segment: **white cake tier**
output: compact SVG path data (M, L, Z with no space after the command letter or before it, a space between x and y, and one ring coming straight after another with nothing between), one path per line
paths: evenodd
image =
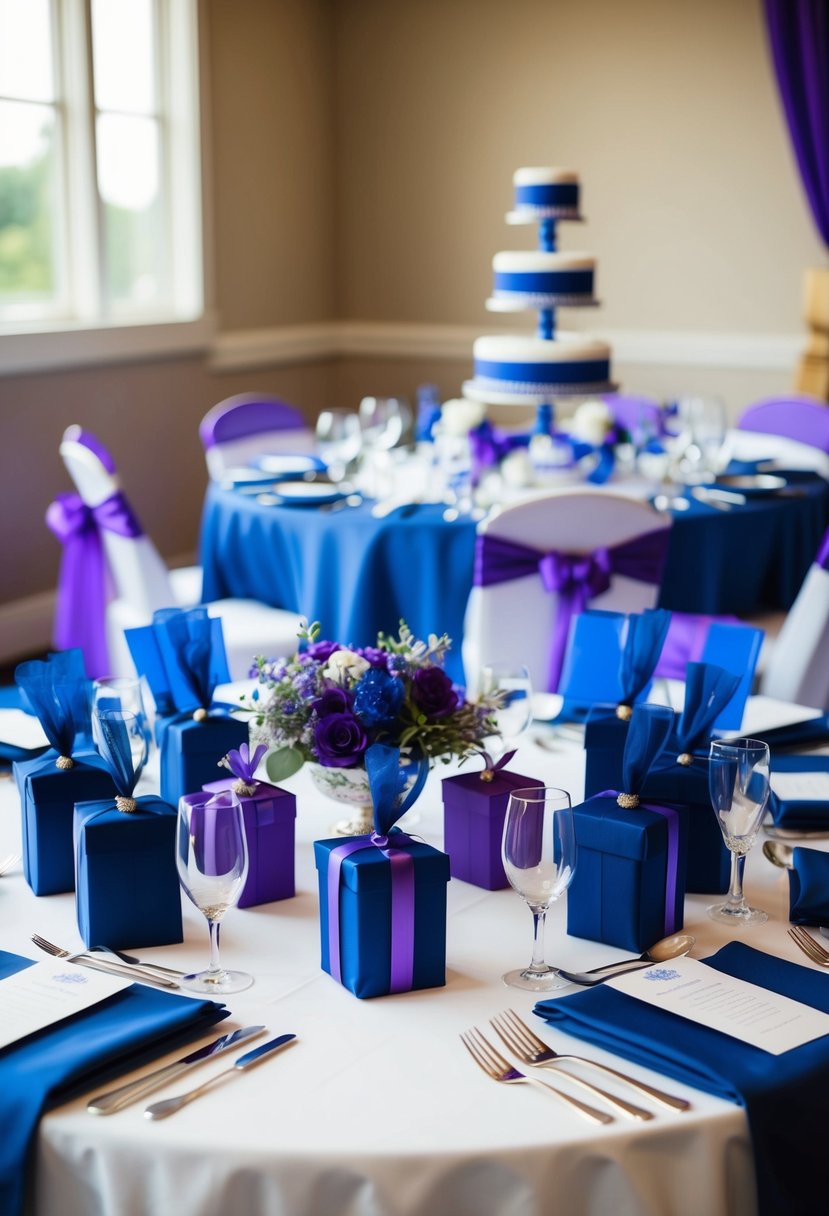
M588 395L610 391L610 347L602 341L583 335L561 333L551 340L513 335L495 335L479 337L473 344L474 379L464 385L464 393L478 401L483 400L498 404L498 396L525 400L570 395Z
M494 293L487 306L499 310L503 303L519 302L522 307L546 307L591 305L596 303L594 291L595 257L584 252L551 252L535 250L498 252L493 259Z
M527 167L516 170L513 176L515 210L507 215L508 222L525 222L529 219L552 218L579 219L579 179L577 174L571 170L553 167Z

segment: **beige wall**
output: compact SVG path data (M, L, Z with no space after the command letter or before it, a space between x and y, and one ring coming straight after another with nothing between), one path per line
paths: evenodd
M506 228L513 170L524 163L571 165L582 174L586 225L563 227L562 246L596 252L603 308L584 317L592 329L772 334L799 332L801 270L824 260L803 200L768 63L758 0L408 0L203 0L207 109L205 170L211 293L222 335L336 321L467 326L485 333L494 326L483 305L491 285L491 257L498 249L533 245L534 231ZM194 550L205 473L195 427L210 404L234 392L257 388L286 396L312 417L326 404L354 405L365 392L411 393L422 380L436 380L445 397L456 395L470 370L470 356L448 359L358 357L281 367L261 363L217 375L207 355L0 378L0 578L0 604L54 588L59 550L41 523L46 503L69 484L56 456L60 433L72 421L96 431L112 447L141 517L167 556ZM789 369L680 367L616 362L624 387L670 396L688 389L720 389L733 407L790 384Z

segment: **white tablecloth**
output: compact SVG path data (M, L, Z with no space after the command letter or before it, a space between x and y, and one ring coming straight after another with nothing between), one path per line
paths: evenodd
M692 1100L693 1110L683 1115L660 1113L647 1125L622 1119L598 1130L530 1086L500 1087L480 1073L459 1041L459 1033L511 1005L558 1050L573 1050L618 1063L544 1025L530 1013L536 997L501 985L502 971L530 960L531 915L512 889L490 893L453 879L448 888L447 987L366 1001L358 1000L319 969L318 913L312 841L328 833L340 809L314 792L305 773L290 781L298 796L297 896L292 900L229 913L222 932L222 960L256 975L254 987L227 1000L233 1015L221 1028L263 1022L271 1033L297 1032L299 1043L252 1072L227 1079L166 1122L150 1123L141 1103L107 1118L90 1117L81 1098L44 1116L37 1143L34 1212L39 1216L337 1216L529 1216L539 1213L590 1213L599 1216L741 1216L755 1211L751 1150L743 1110L631 1065L621 1067ZM36 958L32 931L69 948L79 947L72 894L36 899L18 871L0 880L0 947ZM770 912L769 924L745 932L744 941L809 966L787 937L787 876L764 860L758 843L747 865L747 895ZM551 752L528 739L510 767L565 788L579 801L583 783L583 752L565 744ZM547 928L548 959L580 970L623 956L613 948L564 936L565 907L553 907ZM199 913L185 900L185 943L141 954L186 969L207 962L207 929ZM685 929L697 937L693 955L703 958L724 943L727 933L704 915L711 897L688 897ZM416 807L421 821L411 829L439 847L442 840L440 780L450 769L433 773ZM19 814L14 784L0 781L0 856L19 846ZM152 1100L178 1093L229 1066L227 1054L155 1094Z

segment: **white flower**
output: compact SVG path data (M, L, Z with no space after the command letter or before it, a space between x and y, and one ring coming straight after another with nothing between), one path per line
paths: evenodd
M570 431L575 437L594 446L600 446L613 426L614 421L612 413L606 403L598 400L590 400L582 403L576 410L571 420Z
M527 448L520 447L514 449L505 456L500 465L501 476L505 484L514 488L526 487L532 485L534 472Z
M442 434L453 436L464 436L482 422L485 415L485 405L461 398L447 400L442 406L439 426Z
M340 649L332 653L322 675L343 686L349 679L357 681L370 666L369 662L361 656L347 649Z

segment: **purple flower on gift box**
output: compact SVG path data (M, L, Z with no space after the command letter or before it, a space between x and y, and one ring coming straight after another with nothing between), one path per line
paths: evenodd
M460 698L450 679L441 668L433 666L418 669L414 674L412 682L412 694L414 702L423 713L432 718L442 718L452 713L458 706Z
M331 713L317 721L315 732L315 745L320 765L328 767L352 767L361 762L369 741L361 723L350 713Z
M311 708L317 715L321 719L334 714L342 714L351 711L351 699L344 689L337 687L332 687L325 690L322 695L313 703Z
M369 646L358 649L357 653L363 657L370 664L372 668L379 668L385 671L389 671L389 653L376 647Z
M340 643L333 641L322 640L313 642L308 645L306 653L308 657L320 663L326 663L330 655L342 648Z
M402 681L378 667L372 667L364 675L357 686L354 697L354 712L363 723L370 727L393 722L399 712L405 698L405 688Z

